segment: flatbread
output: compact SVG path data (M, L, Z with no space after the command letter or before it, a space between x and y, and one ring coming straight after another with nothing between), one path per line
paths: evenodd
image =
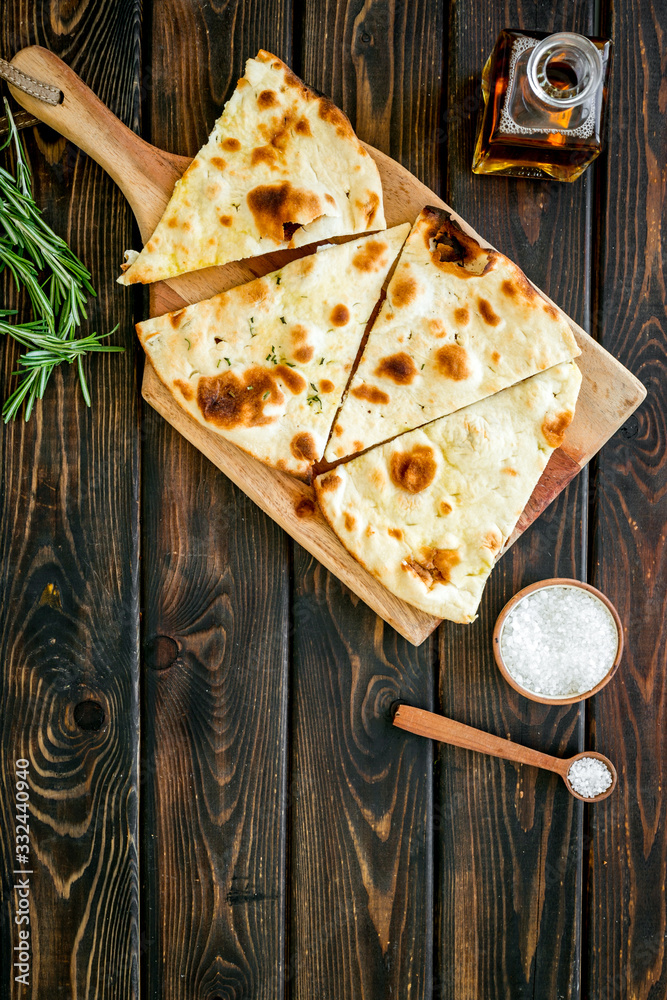
M341 235L385 229L381 184L377 167L356 136L347 117L326 98L307 88L280 59L261 49L256 58L247 60L245 72L207 141L176 185L160 223L140 255L128 251L129 266L118 280L123 284L156 281L205 267L308 244Z
M473 622L490 571L529 499L551 455L573 417L581 379L577 366L572 362L559 365L357 457L316 478L316 496L329 523L347 549L393 593L430 614L461 623Z
M171 314L137 324L139 338L156 371L181 407L202 425L213 430L268 465L307 479L313 462L320 459L369 318L381 294L383 282L408 233L408 223L396 228L325 249L287 264L282 269Z
M389 284L387 298L373 327L324 456L331 462L417 427L492 394L539 371L577 356L580 352L566 318L532 286L521 270L501 253L483 248L452 221L446 211L426 207L417 219Z

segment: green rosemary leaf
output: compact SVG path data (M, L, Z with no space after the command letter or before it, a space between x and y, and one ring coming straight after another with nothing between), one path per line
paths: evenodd
M91 400L83 368L81 355L78 355L77 360L78 372L82 393L87 406L91 406Z
M15 417L23 402L25 397L30 393L29 399L26 405L26 411L29 418L35 396L36 390L35 385L39 376L39 370L35 370L26 378L10 396L6 401L3 407L3 419L6 422Z
M10 272L18 289L25 288L29 296L33 310L48 317L52 326L55 322L51 302L38 280L38 272L32 262L15 253L7 240L0 239L0 271L6 267Z
M90 353L121 352L124 348L100 342L117 331L117 326L108 334L77 337L77 330L85 317L88 297L95 295L89 271L64 240L49 227L33 198L31 174L9 106L4 100L10 131L0 150L13 146L15 158L15 176L4 167L0 167L0 273L5 270L10 274L18 291L25 290L35 318L24 323L8 322L16 314L16 310L0 309L0 335L9 335L27 350L19 356L15 374L19 379L17 387L5 402L1 412L5 421L15 418L22 405L26 421L30 417L36 400L42 398L52 371L61 363L75 363L84 400L89 407L91 400L83 365L83 357Z

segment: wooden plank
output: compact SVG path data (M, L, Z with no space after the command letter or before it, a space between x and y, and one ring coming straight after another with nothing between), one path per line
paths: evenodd
M667 700L665 696L665 666L667 659L667 591L665 415L667 411L667 295L664 278L664 208L666 121L659 94L666 92L667 10L664 4L602 4L601 30L614 40L615 58L610 91L610 130L608 154L599 171L601 216L596 269L600 276L596 304L596 328L602 343L642 378L649 390L647 402L603 451L597 463L592 521L592 583L604 591L616 606L626 629L624 658L612 683L596 698L589 717L590 744L613 757L619 772L619 792L591 817L589 835L585 996L640 1000L667 994L665 870L667 866L667 806L663 792L663 763L667 749Z
M581 909L581 805L574 802L558 777L448 747L438 749L435 811L444 833L437 843L436 995L443 1000L463 1000L579 996ZM589 318L592 173L572 185L471 175L470 167L479 107L481 69L502 27L518 25L543 31L567 29L592 33L593 4L583 0L564 9L537 3L483 8L457 6L449 43L449 101L446 116L448 201L584 327ZM549 576L584 577L586 572L586 473L582 474L518 541L493 573L480 610L480 619L466 631L446 623L441 627L439 710L454 719L558 756L574 753L582 747L584 709L546 707L521 698L502 680L493 661L491 638L495 617L512 594L526 584Z
M94 405L89 411L82 400L74 368L57 372L28 425L20 421L3 428L0 438L2 479L0 510L0 659L2 675L0 825L3 865L1 996L131 999L138 996L139 930L137 840L139 594L138 589L138 436L131 306L116 295L114 266L132 232L131 215L116 187L97 165L43 126L23 132L35 178L36 199L49 221L90 267L98 294L83 330L107 330L121 324L113 340L126 346L126 354L96 355L84 364ZM10 57L19 47L35 41L51 46L67 59L124 121L136 125L136 54L138 45L139 3L98 2L93 8L34 6L11 0L4 5L0 34L0 54ZM30 986L26 989L14 980L18 927L14 922L18 898L15 889L15 759L29 760ZM16 351L8 342L3 348L3 397L13 384ZM114 219L101 240L96 220Z
M152 410L145 407L143 442L143 578L146 646L145 725L144 897L147 911L146 995L191 1000L235 995L274 1000L282 994L284 977L285 823L289 560L285 537L278 527ZM237 81L246 58L263 45L288 58L290 10L283 2L239 3L232 11L205 3L172 1L154 5L144 73L149 83L145 137L169 150L194 156Z
M392 729L390 705L397 698L429 706L432 698L431 639L415 651L297 545L294 552L294 700L290 786L293 790L291 818L290 996L332 998L431 997L432 932L432 752L428 741ZM365 5L306 3L301 42L302 62L294 67L307 82L329 95L350 116L361 138L392 154L436 191L439 177L437 150L422 143L438 121L443 30L440 5L426 0L407 5L383 1Z

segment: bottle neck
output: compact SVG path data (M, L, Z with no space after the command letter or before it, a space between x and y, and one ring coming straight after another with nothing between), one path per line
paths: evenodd
M531 52L527 66L527 80L534 99L550 108L563 110L580 105L595 93L603 80L603 66L600 52L590 39L578 34L567 32L560 32L548 36L539 42Z

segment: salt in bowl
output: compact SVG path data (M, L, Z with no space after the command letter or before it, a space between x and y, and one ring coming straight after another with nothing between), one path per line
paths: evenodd
M623 653L623 630L617 611L605 595L591 585L567 578L554 578L536 583L519 591L505 606L498 617L493 634L493 649L497 665L505 680L524 697L543 704L571 704L587 699L602 689L615 673ZM591 654L606 648L609 665L601 677L598 669L596 682L586 689L564 695L553 694L533 690L521 682L521 666L517 667L517 650L525 638L534 645L541 632L554 649L561 648L561 659L581 662L587 639L591 649ZM581 623L590 623L590 633L583 637L572 633L570 627L561 621L554 624L554 630L559 629L561 634L547 634L549 623L543 619L537 624L528 612L532 610L535 615L548 608L548 588L560 590L559 601L568 599L562 588L577 588L591 595L590 600L599 602L607 610L602 616L598 614L599 608L581 601L569 602L569 609ZM522 604L529 595L545 591L540 600ZM603 624L606 619L616 627L616 643L613 642L613 631ZM593 631L597 620L602 628L597 636ZM530 628L534 625L535 637L530 636ZM556 669L546 663L546 671ZM605 656L603 667L608 662ZM531 659L529 648L527 659Z

